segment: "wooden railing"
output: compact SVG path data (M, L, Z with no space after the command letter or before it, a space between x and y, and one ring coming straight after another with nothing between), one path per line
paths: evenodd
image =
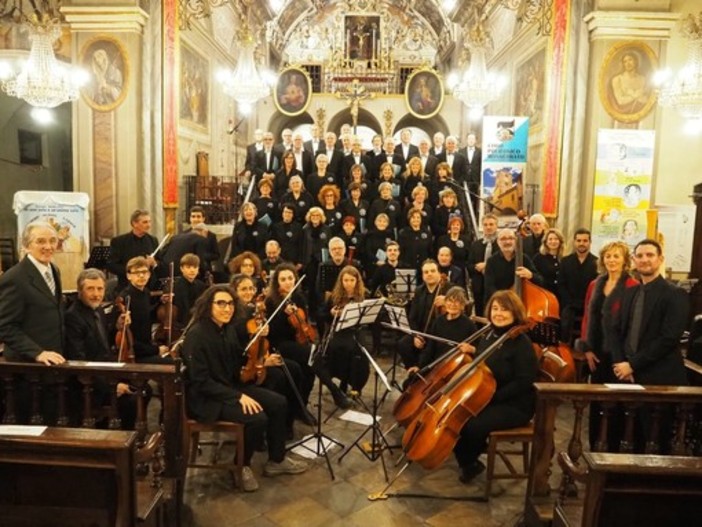
M600 425L599 438L606 437L607 415L619 405L624 407L624 435L620 444L620 451L633 452L634 423L636 410L644 406L651 407L652 422L651 429L655 433L649 434L645 452L654 454L659 452L660 446L655 439L660 426L661 409L670 406L675 407L671 451L671 455L688 456L699 453L700 430L699 411L702 406L702 388L663 386L648 386L643 390L634 390L622 388L609 388L602 385L545 383L536 383L537 403L534 425L535 435L532 451L532 460L526 494L524 513L524 520L527 525L548 525L551 521L555 499L549 480L552 472L553 459L556 453L554 433L559 410L568 405L572 408L574 416L566 451L572 461L578 464L584 450L582 437L584 412L591 402L598 401L602 404L603 414ZM559 488L575 490L573 483L567 475L561 477Z

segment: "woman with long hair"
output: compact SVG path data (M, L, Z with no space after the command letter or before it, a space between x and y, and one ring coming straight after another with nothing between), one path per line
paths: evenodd
M590 373L592 383L619 383L613 371L613 364L611 352L613 339L618 338L615 330L625 292L628 288L637 286L638 282L630 276L631 260L628 245L622 241L613 241L604 245L600 250L598 264L601 275L590 283L586 293L580 339L576 343L576 349L584 353ZM595 450L601 419L601 403L594 402L590 404L589 435L591 449ZM619 443L623 430L620 416L611 415L606 450L612 452L618 451Z
M354 327L335 332L325 353L325 359L329 365L332 376L340 380L340 390L345 393L349 387L356 392L360 392L367 382L370 372L369 362L360 350L354 339ZM364 300L366 292L361 274L355 266L347 265L340 272L326 305L325 313L329 324L338 318L347 304L352 302L356 303Z
M557 296L560 302L560 293L559 284L561 283L560 274L561 260L563 256L565 243L565 239L562 233L558 229L550 228L544 233L541 246L537 255L533 258L533 262L537 270L543 277L543 286Z
M307 466L285 456L287 403L283 396L260 386L245 384L240 381L239 375L244 362L234 327L231 323L235 310L235 301L229 285L216 285L211 287L196 301L193 311L193 323L184 340L182 351L183 359L187 365L186 398L189 415L201 422L213 422L219 420L243 423L245 427L244 458L244 468L240 484L245 491L255 491L259 487L250 466L253 454L263 443L265 433L269 460L264 466L263 473L268 476L283 474L297 474L305 471Z
M289 150L282 154L281 161L281 167L275 174L274 184L276 197L281 198L289 189L290 180L294 175L302 176L302 172L297 168L295 156L292 151Z
M285 304L270 321L269 339L271 344L283 358L297 362L302 367L303 377L302 395L306 404L314 382L315 373L319 378L321 383L330 390L337 406L344 408L350 408L351 404L347 397L333 382L327 366L319 357L315 357L310 367L310 358L313 342L309 341L304 343L299 341L295 325L299 323L302 313L306 318L309 313L308 305L301 291L296 290ZM271 278L270 288L265 301L266 312L272 314L294 287L298 279L294 266L284 263L277 267Z
M532 348L532 342L524 332L504 341L501 347L485 360L484 364L491 370L496 382L496 389L488 405L477 415L469 420L461 430L459 439L453 451L461 470L460 480L466 484L486 468L478 459L485 448L490 432L507 429L526 425L533 417L535 409L535 391L533 385L537 378L538 368L536 356ZM511 290L500 290L493 294L488 301L485 312L488 319L493 328L477 345L476 358L498 339L514 328L526 324L526 310L520 298Z
M250 251L243 251L230 260L228 267L231 275L235 275L242 274L251 278L256 287L256 292L258 293L262 292L264 282L261 276L262 268L261 260L257 255Z
M426 175L420 159L419 157L412 157L407 162L406 168L402 175L403 179L401 195L402 201L405 205L409 203L412 197L412 191L419 185L424 185L426 181Z

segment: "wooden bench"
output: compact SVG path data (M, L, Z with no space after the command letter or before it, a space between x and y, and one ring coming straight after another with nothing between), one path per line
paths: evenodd
M49 387L57 397L57 427L67 427L70 423L68 396L68 387L77 380L81 387L81 412L78 418L79 425L89 430L96 426L96 410L93 406L92 387L98 379L107 383L114 391L118 382L126 382L138 388L140 392L146 393L145 387L150 380L157 383L162 406L160 427L162 432L163 466L160 470L164 508L170 520L168 525L179 525L182 506L184 480L186 467L183 449L183 393L179 365L173 366L138 364L125 364L118 367L111 363L87 363L70 361L60 366L48 367L40 364L8 362L0 358L0 382L4 404L0 409L3 424L17 424L16 386L23 384L30 387L25 394L30 398L30 409L29 424L39 425L44 423L41 407L42 391ZM146 405L143 396L137 399L137 419L135 427L135 445L137 452L144 451L148 444ZM117 399L115 395L107 407L99 410L107 414L107 426L109 430L117 430L121 426L117 409ZM138 483L139 497L155 504L148 485ZM142 460L142 468L147 466L146 460Z
M568 432L566 451L573 464L580 464L585 449L581 435L585 426L586 411L592 401L601 402L605 414L601 422L600 437L606 437L607 415L619 405L624 408L624 435L620 444L620 452L633 454L634 423L637 410L645 406L652 410L652 430L659 430L661 409L672 406L674 410L672 429L674 437L671 456L693 456L699 452L699 436L700 424L697 417L702 406L702 388L665 386L647 386L642 390L582 384L536 383L537 400L534 424L534 439L524 509L524 521L526 525L542 526L551 524L557 492L553 489L560 489L570 495L577 493L577 485L567 473L554 473L555 487L550 480L553 468L553 459L557 451L554 432L557 422L562 425L566 419L559 419L568 409L572 414L572 427ZM658 455L660 446L650 433L646 445L646 454Z
M585 452L583 456L585 464L582 468L573 464L565 453L559 456L559 464L574 480L585 485L584 500L573 500L561 495L554 509L553 527L595 527L601 525L630 525L638 527L660 527L695 524L702 515L702 459L689 457L600 453Z

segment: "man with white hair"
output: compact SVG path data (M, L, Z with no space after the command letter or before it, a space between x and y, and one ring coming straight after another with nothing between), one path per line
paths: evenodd
M342 173L343 169L343 152L337 146L337 135L333 132L327 132L324 138L325 144L324 149L317 151L316 156L322 153L326 154L328 162L327 171L335 175L338 187L343 188L341 184L343 179Z
M343 163L343 178L349 178L351 167L355 165L360 165L362 168L362 172L364 176L371 170L371 159L363 152L361 140L359 136L353 136L351 142L351 151L348 155L344 156Z
M524 254L532 259L538 254L542 243L545 232L549 227L545 217L541 213L536 213L529 218L528 225L532 233L523 240L523 248Z
M411 144L412 132L410 128L404 128L400 133L400 144L395 146L395 153L401 155L403 159L405 164L412 157L418 156L419 152L417 146Z
M392 164L396 174L399 174L404 168L404 160L401 155L395 153L395 145L394 140L390 135L383 140L383 151L380 155L373 157L373 165L370 179L373 181L377 181L379 174L381 165L387 162Z
M254 173L255 163L255 159L256 153L264 149L263 140L264 132L260 129L256 129L254 132L254 142L248 145L246 150L245 167L249 174Z
M311 134L312 138L304 142L304 148L314 157L318 151L324 149L325 144L324 139L317 124L313 124L310 129Z
M267 176L273 178L275 177L275 173L280 167L280 162L279 155L274 146L274 136L272 132L265 132L263 135L263 149L255 153L254 168L253 172L258 176Z
M433 145L430 150L430 154L438 158L438 157L444 150L445 135L439 131L434 134L433 139Z
M293 145L292 150L296 163L295 165L297 169L301 171L303 178L303 182L307 177L307 176L313 172L314 168L313 157L304 147L304 141L302 133L297 132L293 134Z
M425 173L432 179L435 175L437 166L439 162L437 158L430 153L431 142L427 137L423 137L418 143L419 157Z
M284 152L292 149L293 145L293 131L289 128L285 128L281 133L281 137L282 141L276 147L278 151L280 157Z
M446 162L452 169L453 179L462 184L466 180L467 162L465 156L458 151L458 139L454 136L449 136L446 138L445 149L441 154L437 156L440 162Z

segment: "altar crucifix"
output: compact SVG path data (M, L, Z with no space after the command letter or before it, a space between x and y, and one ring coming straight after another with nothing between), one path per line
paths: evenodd
M362 100L375 98L375 94L367 90L365 86L360 83L358 79L353 79L352 83L346 86L346 92L338 91L334 93L336 98L346 100L349 107L352 119L352 123L355 135L357 132L357 125L360 105Z

